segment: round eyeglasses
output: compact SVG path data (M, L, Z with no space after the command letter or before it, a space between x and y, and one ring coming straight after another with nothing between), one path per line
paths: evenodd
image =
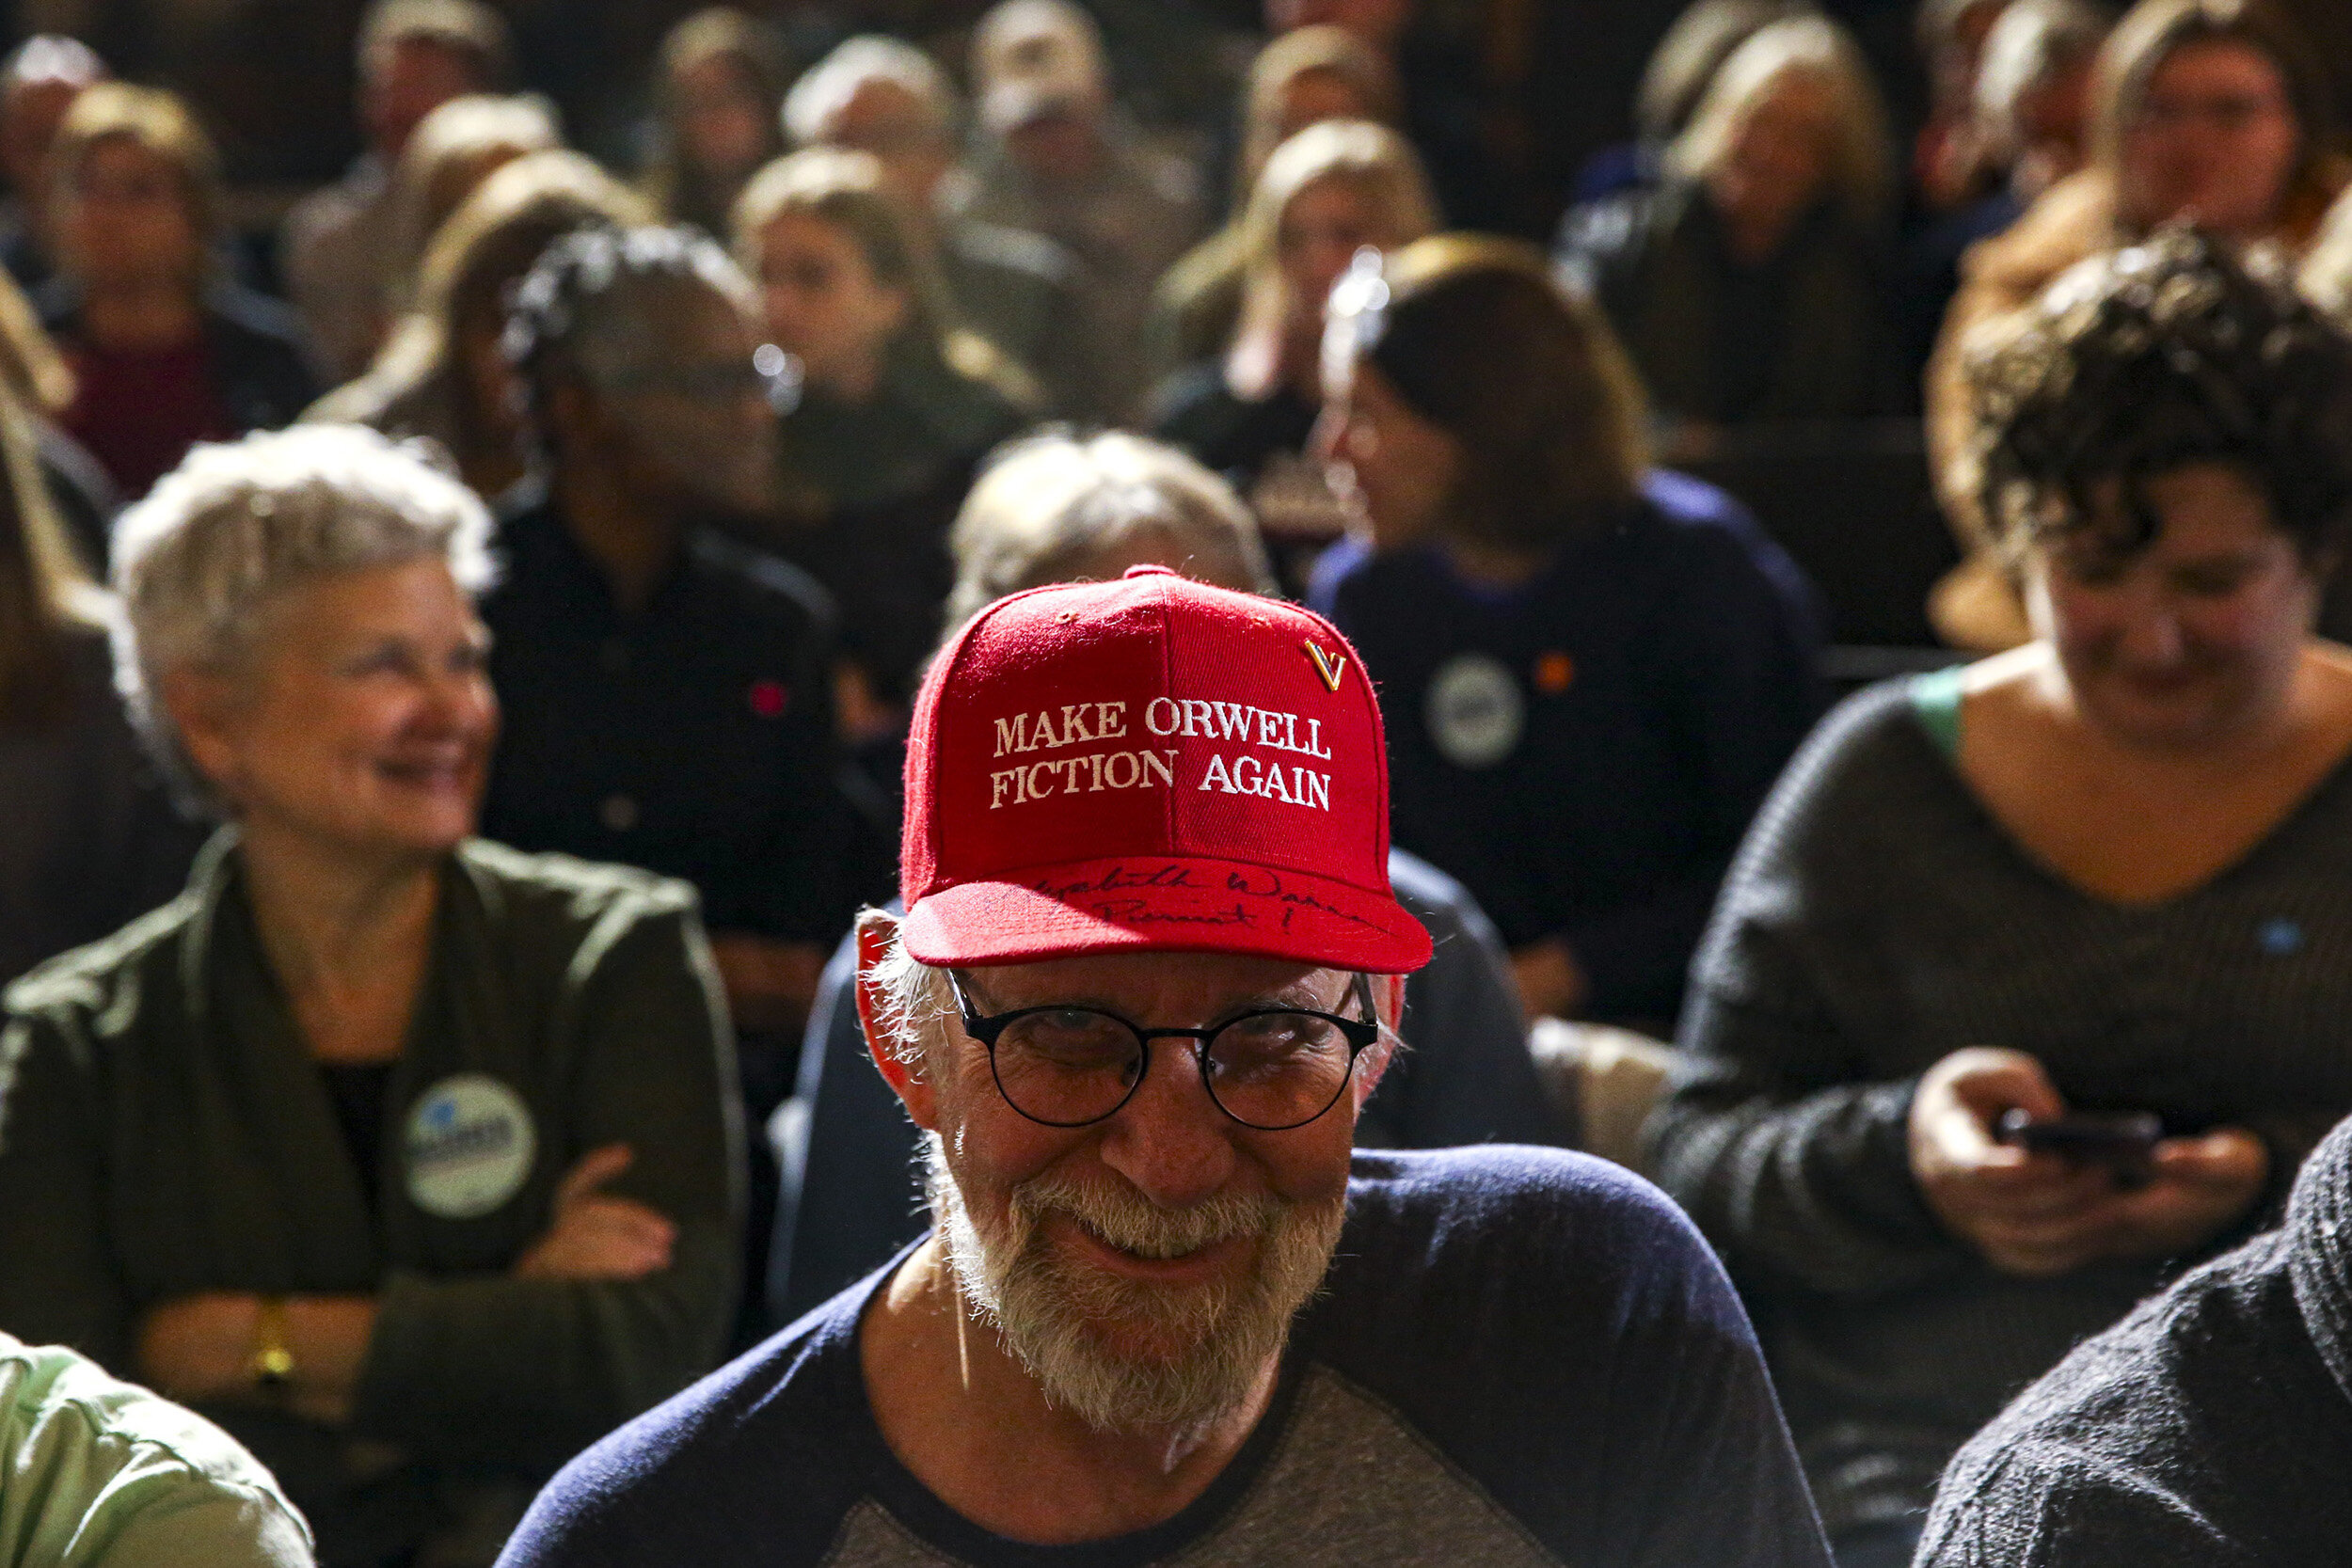
M1354 1061L1380 1034L1367 976L1356 975L1351 990L1364 1016L1354 1020L1309 1008L1248 1008L1211 1028L1145 1028L1116 1013L1085 1006L1050 1004L984 1016L977 1011L959 976L948 974L965 1030L988 1051L995 1083L1009 1106L1030 1120L1058 1128L1082 1127L1109 1118L1132 1098L1149 1071L1151 1041L1161 1038L1190 1039L1204 1086L1213 1101L1232 1120L1260 1131L1285 1131L1314 1121L1335 1104L1350 1080Z

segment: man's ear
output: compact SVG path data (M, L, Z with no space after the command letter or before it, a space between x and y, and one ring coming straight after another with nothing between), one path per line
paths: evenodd
M933 1087L920 1066L902 1061L898 1053L905 1048L883 1024L884 998L875 979L878 967L888 957L898 933L898 919L882 910L869 909L862 912L856 925L857 968L855 992L858 1014L872 1061L920 1129L936 1132L936 1111Z
M178 736L181 747L198 773L223 796L231 796L238 757L232 724L239 692L234 682L227 675L183 666L167 673L155 693Z
M1381 1038L1359 1056L1351 1081L1355 1102L1359 1111L1370 1098L1391 1064L1397 1044L1405 994L1406 977L1402 975L1374 975L1370 977L1375 1013L1384 1026Z

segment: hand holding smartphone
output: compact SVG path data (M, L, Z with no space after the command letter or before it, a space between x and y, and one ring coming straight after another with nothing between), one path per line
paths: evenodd
M2038 1119L2021 1107L2003 1112L1995 1126L1998 1141L2032 1151L2054 1153L2075 1163L2106 1164L2123 1186L2138 1186L2149 1180L2153 1150L2163 1135L2162 1120L2150 1112L2074 1113L2055 1118Z

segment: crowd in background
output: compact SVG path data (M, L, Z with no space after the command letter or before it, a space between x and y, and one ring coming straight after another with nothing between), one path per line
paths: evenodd
M878 1265L919 1228L904 1119L862 1058L850 924L895 895L909 709L941 640L1002 594L1152 562L1328 615L1380 686L1400 898L1442 939L1406 992L1408 1056L1367 1108L1363 1142L1565 1144L1644 1169L1693 1217L1741 1288L1842 1568L1911 1561L1947 1463L2013 1396L2192 1264L2279 1225L2297 1168L2352 1102L2341 1044L2352 924L2352 657L2314 635L2352 630L2352 198L2330 8L2261 0L1934 0L1874 7L1753 0L1579 8L1269 0L1262 15L1074 0L694 12L656 40L552 6L384 0L350 23L357 158L290 204L250 176L299 167L198 49L186 94L159 85L176 9L67 5L0 71L0 979L11 980L0 1078L0 1331L63 1344L218 1418L285 1485L331 1565L488 1562L542 1481L581 1446ZM2000 1113L2153 1112L2161 1142L2073 1160L1998 1141ZM1942 1513L1923 1550L1960 1553L1988 1524ZM286 1349L303 1380L256 1388L253 1346Z

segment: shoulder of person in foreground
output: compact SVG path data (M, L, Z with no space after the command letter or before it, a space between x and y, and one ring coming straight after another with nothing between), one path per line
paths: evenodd
M2194 1562L2217 1568L2341 1563L2352 1522L2352 1122L2341 1124L2300 1171L2285 1226L2204 1265L2074 1352L1963 1447L1947 1470L1917 1560L1927 1568L2089 1568L2117 1562Z
M1356 1153L1347 1224L1323 1296L1309 1307L1299 1329L1303 1352L1387 1406L1563 1560L1620 1564L1826 1563L1819 1525L1749 1322L1712 1251L1661 1192L1620 1166L1567 1151L1496 1145L1448 1150Z
M866 1475L887 1457L866 1407L857 1348L858 1319L882 1276L879 1273L849 1288L771 1338L594 1444L567 1464L542 1491L499 1560L499 1568L615 1568L649 1562L757 1563L769 1568L818 1563L829 1548L842 1518L864 1494Z
M264 1467L219 1428L174 1403L108 1375L94 1363L62 1347L28 1347L0 1333L0 1547L8 1562L79 1568L306 1568L313 1561L310 1529Z

